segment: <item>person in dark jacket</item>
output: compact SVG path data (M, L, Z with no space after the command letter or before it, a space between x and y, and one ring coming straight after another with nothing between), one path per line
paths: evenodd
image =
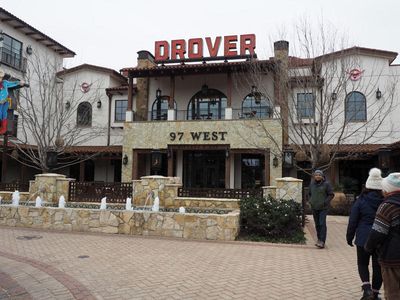
M331 200L333 199L334 195L332 188L329 182L327 182L322 171L320 170L315 170L313 174L313 179L310 184L309 189L309 200L313 214L313 217L317 234L318 241L315 245L319 248L324 248L326 240L327 232L326 220L328 208Z
M363 249L372 227L378 207L383 202L381 169L374 168L369 171L369 176L366 182L365 187L362 192L357 198L351 209L346 237L348 245L353 246L354 235L356 237L354 243L357 249L357 258L358 272L362 283L363 295L361 300L374 300L379 299L379 291L382 285L382 278L381 271L376 252L371 254ZM372 256L372 286L371 288L369 269L369 263Z
M384 201L379 207L371 230L365 246L365 250L371 253L378 249L378 259L381 266L386 300L396 300L400 299L400 173L392 173L382 179L382 189L384 196Z

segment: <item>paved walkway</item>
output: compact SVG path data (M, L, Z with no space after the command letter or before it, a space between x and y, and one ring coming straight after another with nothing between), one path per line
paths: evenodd
M319 250L313 246L313 231L307 232L308 240L307 245L298 246L243 242L213 242L117 235L108 235L46 231L7 227L0 227L0 299L198 299L346 299L359 299L361 295L359 278L357 274L355 249L347 246L345 240L347 217L329 217L327 248Z

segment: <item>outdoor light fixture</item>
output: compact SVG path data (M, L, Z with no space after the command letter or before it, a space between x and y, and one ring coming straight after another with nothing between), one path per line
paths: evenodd
M376 99L378 99L378 100L382 97L382 93L379 89L379 86L376 92Z
M294 154L293 150L288 148L289 149L284 150L283 153L283 166L286 168L292 168L294 164Z
M65 107L67 110L70 109L71 104L68 100L65 105Z
M33 52L32 46L30 45L28 45L26 49L26 53L29 55L31 55Z
M251 95L254 97L255 101L256 104L260 104L261 100L261 93L257 91L257 86L253 85L251 88Z
M47 166L50 170L56 167L58 163L58 159L57 158L58 154L57 152L53 150L50 150L46 152L46 164Z
M97 103L97 108L101 108L102 104L101 100L98 100Z
M158 100L161 96L161 90L158 88L156 91L156 97Z
M208 88L207 84L205 84L201 87L201 91L203 95L206 95L208 92Z
M382 175L388 175L386 174L390 167L391 163L391 149L387 147L380 147L378 151L378 161L379 167L383 172L384 174Z
M225 152L225 157L228 158L229 158L230 153L229 149L226 149Z
M253 95L257 92L257 88L254 84L251 88L251 92Z
M337 93L336 92L332 92L331 95L331 100L335 101L336 99L337 101Z
M275 155L272 162L274 168L275 166L275 168L278 167L279 163L277 156Z
M124 158L122 160L123 165L127 165L128 161L128 158L126 154L122 157Z

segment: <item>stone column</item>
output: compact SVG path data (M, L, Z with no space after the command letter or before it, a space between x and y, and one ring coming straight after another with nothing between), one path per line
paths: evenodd
M302 203L302 186L303 180L291 177L284 177L282 178L276 178L276 187L277 185L276 194L276 198L279 199L283 199L287 200L292 199L299 203Z
M263 198L267 199L269 195L270 196L273 198L276 198L276 191L277 187L275 186L264 186L262 187L263 193Z
M137 82L136 105L136 110L138 117L142 120L147 120L148 114L148 104L149 98L148 100L149 90L149 78L137 78ZM137 68L140 68L153 66L155 65L154 60L154 56L149 52L144 50L138 52Z
M43 174L39 174L35 175L35 181L30 181L30 189L29 187L30 198L34 199L39 195L43 201L57 203L59 195L58 190L58 186L62 191L62 187L65 187L65 180L68 180L65 175L52 173L47 173Z

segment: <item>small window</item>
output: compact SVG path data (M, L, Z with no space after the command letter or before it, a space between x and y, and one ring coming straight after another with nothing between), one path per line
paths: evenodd
M345 118L347 122L365 121L367 120L366 113L366 99L364 95L362 93L358 92L351 92L346 96L345 107Z
M1 62L17 69L21 69L22 63L21 65L22 51L22 43L9 36L5 34L3 34L3 38L1 50Z
M77 125L80 126L84 126L86 127L91 126L92 120L92 107L90 103L86 102L83 102L78 105L77 114Z
M115 103L115 122L124 122L126 119L126 114L128 102L128 100L116 100Z
M297 96L297 115L299 119L308 118L314 118L315 112L315 106L314 95L311 93L298 93Z

